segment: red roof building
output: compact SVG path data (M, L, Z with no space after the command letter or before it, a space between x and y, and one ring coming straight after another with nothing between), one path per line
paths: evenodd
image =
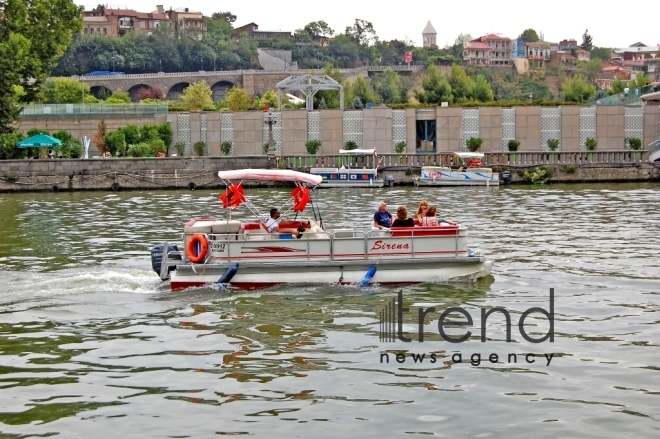
M473 40L463 43L463 59L464 63L475 65L512 65L511 52L511 39L494 34L489 34Z

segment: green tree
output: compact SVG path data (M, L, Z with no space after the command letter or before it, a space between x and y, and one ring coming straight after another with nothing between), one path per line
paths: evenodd
M25 157L27 153L27 149L23 148L17 148L16 144L25 138L20 131L11 129L9 132L0 133L0 159L20 159Z
M600 75L601 70L603 67L603 60L598 58L594 58L584 64L583 67L586 73L588 80L594 82Z
M0 5L0 133L12 133L12 125L18 118L21 109L15 103L14 85L21 85L25 92L24 101L30 102L36 99L43 80L49 75L57 60L63 54L73 35L82 29L82 7L77 6L70 0L32 0L28 2L19 0L1 0Z
M237 20L237 16L228 11L226 12L216 12L212 14L211 18L214 20L221 20L225 21L229 23L233 23Z
M253 98L242 88L235 86L229 90L225 96L225 99L228 105L229 110L234 111L245 111L251 108L253 102Z
M528 43L531 43L539 41L539 37L537 33L534 29L528 28L521 33L519 37Z
M304 28L296 31L296 34L303 35L307 35L311 38L316 37L330 37L334 34L334 30L324 21L319 21L311 22L304 26Z
M449 83L455 102L464 102L470 100L473 95L474 81L468 77L464 69L458 65L453 65L447 79Z
M89 97L90 93L90 88L88 84L69 78L53 78L45 81L42 87L42 98L45 103L82 103L83 94Z
M330 90L323 90L316 93L314 97L314 104L317 109L321 99L324 99L328 108L339 108L340 104L340 99L339 92ZM338 82L341 85L345 85L344 80L339 69L335 67L332 63L326 63L324 70L324 74ZM347 105L351 102L346 97L345 101L345 105ZM335 41L342 36L340 35L332 40Z
M362 104L372 103L376 100L376 95L373 90L369 82L369 80L362 77L358 77L353 82L348 84L346 88L346 97L347 101L351 102L355 102L356 97L357 99L358 97Z
M483 74L478 74L474 81L474 86L472 92L472 96L477 100L481 102L489 102L493 101L493 92L488 81Z
M368 46L369 44L378 40L378 38L371 22L359 19L356 18L353 26L347 26L345 30L345 35L358 44Z
M414 96L420 103L440 105L443 102L453 103L454 99L452 93L452 89L446 78L439 74L435 66L431 64L428 68L429 75L423 78L422 82L423 92L414 91Z
M589 83L586 77L582 74L576 74L572 79L566 79L562 85L562 92L565 101L572 102L587 102L591 96L595 94L596 89L594 85Z
M612 86L611 90L612 94L616 94L623 93L624 89L626 86L624 82L622 80L620 76L617 76L613 82L612 81Z
M589 52L593 49L593 45L592 38L588 32L588 28L583 35L582 38L582 44L579 46L583 49Z
M592 61L594 59L600 59L604 61L609 61L611 58L611 49L607 48L595 47L593 47L590 53Z
M191 109L197 110L201 110L205 108L213 107L212 91L209 85L205 81L201 80L191 84L183 90L182 98L183 102Z
M104 145L105 149L109 151L112 156L125 154L127 145L125 139L124 133L120 130L110 131L105 137L104 140Z
M651 83L651 80L641 72L638 72L634 80L630 82L630 88L637 88L645 86Z
M407 95L410 88L409 84L405 82L400 75L391 68L387 68L382 73L378 73L373 76L371 83L374 91L377 95L379 100L384 103L391 104L404 103L408 100Z

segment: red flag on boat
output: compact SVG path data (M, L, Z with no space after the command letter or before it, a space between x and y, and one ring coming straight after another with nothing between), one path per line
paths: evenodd
M294 209L295 212L302 212L311 199L310 194L309 196L310 190L308 187L298 186L291 192L291 196L293 197Z
M235 183L228 186L225 192L219 197L223 204L223 208L228 208L235 209L246 201L243 188L240 183Z

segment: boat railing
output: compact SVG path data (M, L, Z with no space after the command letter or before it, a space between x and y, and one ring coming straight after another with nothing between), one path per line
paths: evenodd
M425 166L450 167L460 167L460 162L452 152L443 153L417 154L401 154L389 153L374 155L327 154L323 155L291 155L283 156L279 159L281 164L293 169L306 169L314 167L325 167L334 168L349 167L353 169L362 169L408 167L419 168ZM481 160L484 167L501 166L530 166L550 164L563 165L595 164L602 163L636 163L648 161L649 150L600 150L595 151L515 152L486 152Z
M457 227L418 227L383 229L360 229L352 228L311 231L304 232L303 238L299 240L288 234L275 234L264 232L260 230L247 233L215 233L205 234L209 240L212 253L215 243L230 243L267 241L284 243L291 240L298 243L303 242L306 248L306 254L303 258L312 260L311 246L314 241L327 241L330 249L330 260L335 260L333 241L355 240L363 243L363 260L376 260L388 255L384 252L375 254L369 250L373 244L373 240L381 239L386 242L392 240L397 241L402 238L410 238L410 256L414 258L419 256L415 254L415 241L429 237L440 237L446 239L454 239L454 256L458 257L460 251L459 238L463 235L459 232L464 229L461 225ZM228 263L241 257L233 257L230 250L226 259ZM182 258L188 260L186 252L179 252Z

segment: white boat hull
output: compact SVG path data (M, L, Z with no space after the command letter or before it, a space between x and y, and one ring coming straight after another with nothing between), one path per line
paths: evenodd
M493 262L478 256L469 261L461 260L444 260L433 263L405 264L394 262L381 262L373 261L332 266L300 263L276 266L268 264L241 266L231 280L231 285L240 289L259 289L284 284L358 284L365 276L371 267L376 267L376 272L372 279L374 283L384 285L396 285L426 283L441 283L463 281L472 281L488 276L492 270ZM172 290L216 284L222 276L233 264L212 264L214 265L178 265L176 271L172 272L170 284Z
M317 187L324 188L359 187L384 187L384 179L378 178L376 169L342 168L311 168L309 174L321 176L324 181Z

